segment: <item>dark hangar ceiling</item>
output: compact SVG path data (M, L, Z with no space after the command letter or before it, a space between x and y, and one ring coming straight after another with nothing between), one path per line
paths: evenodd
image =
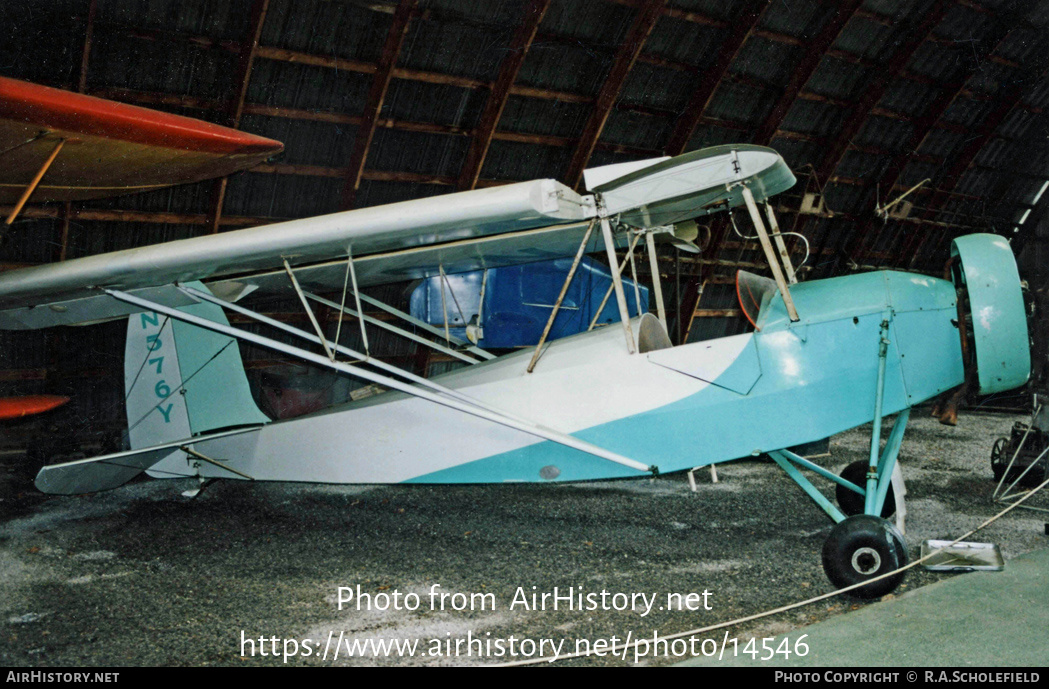
M29 207L0 250L0 263L7 267L57 260L193 235L539 177L577 184L584 168L735 142L766 144L778 149L799 176L799 185L778 200L782 224L807 236L812 246L806 277L822 277L877 265L939 273L952 236L988 230L1013 237L1018 251L1045 215L1043 191L1049 178L1047 0L400 0L14 0L1 4L0 21L10 34L0 45L0 74L206 119L284 141L287 151L278 159L223 180L95 202ZM713 223L708 248L687 267L705 283L724 284L736 267L756 267L763 259L722 221ZM873 209L927 179L886 221Z

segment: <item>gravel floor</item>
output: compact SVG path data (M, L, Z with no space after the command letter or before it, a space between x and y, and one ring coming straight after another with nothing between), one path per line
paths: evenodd
M820 549L831 522L771 462L747 461L720 466L717 485L701 470L695 495L683 476L577 485L458 487L399 486L368 488L226 482L213 485L194 501L179 496L189 482L142 481L115 491L87 497L47 498L32 491L24 463L9 459L0 468L0 497L0 663L19 666L214 665L283 664L281 656L241 657L241 638L275 637L322 644L329 638L418 639L426 652L439 640L443 653L389 658L290 657L286 664L436 665L492 663L492 658L449 657L443 651L458 638L566 640L563 651L574 650L576 640L674 633L762 611L831 590L820 565ZM908 541L913 558L922 539L956 537L1000 509L991 500L990 446L1019 417L964 414L957 428L944 427L917 411L900 454L907 480ZM657 596L652 612L509 609L519 586L527 593L578 587L585 592L644 593ZM974 539L999 543L1007 558L1048 545L1043 514L1017 510ZM864 605L852 599L834 599L729 630L730 638L768 637ZM418 611L336 609L337 588L359 586L365 594L417 593ZM826 464L836 469L865 456L869 427L834 437ZM445 594L491 594L483 611L431 610L429 592L436 583ZM666 594L705 591L712 610L670 610ZM914 570L904 581L903 592L950 575ZM589 657L565 664L625 664L616 658ZM677 658L642 659L642 664L665 664Z

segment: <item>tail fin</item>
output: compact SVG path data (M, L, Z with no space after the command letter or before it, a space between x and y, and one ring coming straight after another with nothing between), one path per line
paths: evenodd
M244 425L265 423L270 421L258 408L251 395L241 356L235 339L205 330L155 313L147 312L130 316L125 351L125 390L130 446L136 449L173 442L218 429ZM220 307L205 302L178 309L227 326L228 322ZM207 290L201 283L193 283L194 288Z

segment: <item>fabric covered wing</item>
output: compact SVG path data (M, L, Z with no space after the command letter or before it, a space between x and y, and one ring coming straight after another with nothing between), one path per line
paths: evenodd
M421 199L177 241L0 273L0 329L35 328L100 320L127 314L127 308L109 298L98 298L101 287L129 291L211 278L277 269L286 258L295 267L346 256L351 250L355 259L371 255L442 245L554 225L571 224L593 216L592 206L582 197L552 179L534 181ZM538 246L517 247L536 255ZM561 241L554 232L546 236ZM94 297L89 308L83 304Z
M441 267L449 274L548 260L572 255L576 252L588 226L588 221L438 245L370 255L354 259L354 268L359 286L366 286L438 276ZM291 281L282 269L245 277L209 282L208 287L215 294L231 300L249 290L260 289L269 293L292 290ZM295 269L296 278L306 291L341 291L346 277L347 262L343 259ZM594 231L588 243L588 252L603 251L604 243L600 233ZM616 236L617 246L626 246L627 238L624 233Z
M222 176L259 163L284 149L280 142L207 122L8 78L0 78L0 203L15 203L60 139L66 143L33 195L34 202L99 198Z

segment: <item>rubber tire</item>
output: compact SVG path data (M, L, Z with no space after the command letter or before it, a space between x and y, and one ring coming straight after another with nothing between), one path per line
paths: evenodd
M857 584L905 566L909 560L904 539L894 525L884 519L868 515L855 515L836 525L825 542L822 551L822 562L824 570L830 581L839 589ZM895 590L904 577L904 571L895 575L849 592L850 596L863 599L878 598ZM857 569L855 563L862 567L866 563L877 568L867 572ZM857 551L862 549L867 550L866 554Z
M1002 437L997 439L992 447L991 456L991 463L993 476L996 483L1000 482L1005 472L1005 467L1008 463L1003 461L1002 455L1008 442L1007 438Z
M864 513L865 505L865 497L839 484L835 484L837 502L843 513L847 516L860 515ZM868 466L867 460L861 460L852 463L845 467L840 474L841 477L865 489ZM890 518L896 511L896 504L893 485L890 483L881 514L883 518Z

